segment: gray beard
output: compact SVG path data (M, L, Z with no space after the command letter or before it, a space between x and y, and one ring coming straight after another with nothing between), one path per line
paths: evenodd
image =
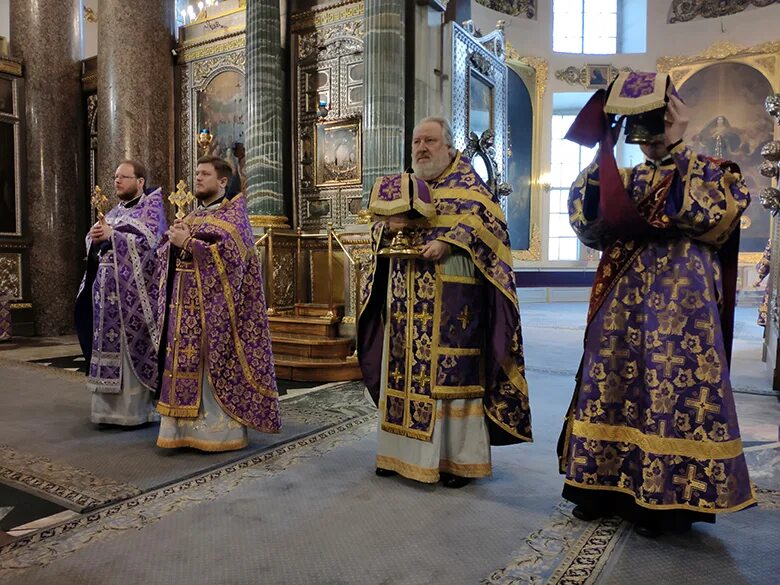
M427 161L429 162L417 163L413 163L412 166L415 176L425 181L432 180L440 176L442 172L446 169L449 164L449 162L443 165L437 165L435 161Z

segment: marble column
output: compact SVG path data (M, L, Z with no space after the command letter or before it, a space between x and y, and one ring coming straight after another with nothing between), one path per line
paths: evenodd
M247 95L246 155L247 195L249 212L253 217L253 225L260 226L284 225L288 222L284 212L283 137L283 112L282 108L283 80L280 34L280 9L279 0L248 0L246 19L246 49Z
M26 126L27 180L23 188L26 193L26 232L32 242L29 253L31 295L36 331L39 335L59 335L73 331L73 305L81 274L81 259L84 255L83 233L78 233L86 204L84 196L79 151L82 147L80 66L81 50L81 2L77 0L27 0L10 2L10 29L11 55L23 60L25 83L24 117Z
M375 180L380 176L401 172L404 160L405 102L405 4L403 0L364 0L364 42L365 76L364 85L365 107L363 121L363 202L365 207Z
M99 0L98 16L98 185L112 193L114 172L119 162L126 158L138 160L147 168L149 186L162 187L165 194L173 190L174 145L173 57L171 51L174 45L173 30L173 3L156 0Z

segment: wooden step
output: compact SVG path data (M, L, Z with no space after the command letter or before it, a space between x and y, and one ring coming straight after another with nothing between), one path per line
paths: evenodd
M312 381L331 382L357 380L362 379L362 374L356 358L352 357L343 360L320 358L305 358L275 353L274 358L277 379L297 381Z
M296 316L313 317L325 317L331 309L327 304L307 303L297 303L294 308L294 313ZM335 317L343 317L344 313L344 304L335 304L333 307L333 313Z
M272 333L278 333L299 334L329 338L336 338L338 325L341 319L338 317L324 318L295 316L287 314L269 316L269 328Z
M331 338L300 334L291 335L286 333L271 332L273 353L300 357L317 358L345 359L352 353L354 345L352 337L337 337Z

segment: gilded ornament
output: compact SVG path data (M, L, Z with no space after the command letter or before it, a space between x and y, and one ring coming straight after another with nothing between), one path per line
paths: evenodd
M175 206L177 210L175 215L177 219L182 219L186 216L185 208L194 202L195 198L191 191L187 191L188 184L182 179L176 184L176 190L170 194L168 198L170 203Z
M759 194L759 199L764 208L768 210L773 216L778 214L780 211L780 190L773 187L764 187Z
M774 94L767 97L765 103L765 108L768 114L776 118L780 119L780 94Z
M776 178L780 174L780 170L777 164L771 161L767 160L760 165L760 174L765 177L770 178Z
M769 161L776 162L780 161L780 141L775 140L767 143L762 147L761 152L762 156Z

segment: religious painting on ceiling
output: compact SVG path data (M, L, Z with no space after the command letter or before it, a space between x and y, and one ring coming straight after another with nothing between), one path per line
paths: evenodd
M321 123L316 125L315 140L315 183L317 187L353 184L360 184L362 180L361 151L361 131L359 118L351 120Z
M198 157L208 154L221 157L232 164L235 174L228 189L237 192L245 182L245 146L244 148L246 100L245 76L242 72L234 70L226 70L216 74L203 89L197 92L197 124L198 132L205 130L213 137L205 147L198 146Z
M765 111L764 104L766 97L773 93L771 84L761 72L746 64L730 62L713 64L695 73L684 82L678 92L688 105L690 121L686 135L689 144L696 151L718 158L732 160L740 166L747 186L753 197L753 202L743 216L741 225L740 252L747 253L761 252L766 245L770 230L770 215L758 204L758 194L766 181L758 172L762 161L761 148L773 138L773 120Z

